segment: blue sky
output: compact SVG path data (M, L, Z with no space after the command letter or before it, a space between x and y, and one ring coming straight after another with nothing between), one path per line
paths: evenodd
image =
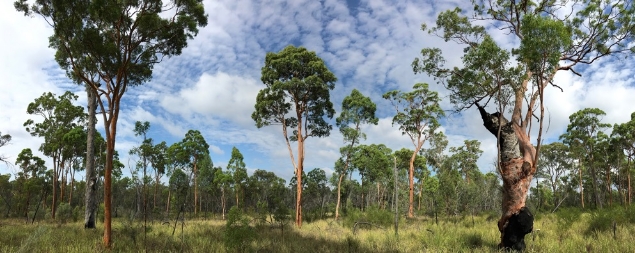
M444 97L448 93L427 76L413 74L410 64L423 47L438 47L443 50L449 65L460 64L461 48L420 31L421 23L433 25L439 12L458 6L470 11L469 1L412 1L352 0L252 1L228 0L224 1L204 1L210 22L179 56L168 59L155 66L153 78L149 83L129 89L124 97L118 126L117 147L126 166L132 160L125 154L141 140L132 133L134 121L149 121L151 125L150 137L159 142L164 140L169 144L180 141L189 129L200 130L210 145L210 152L215 165L225 167L234 145L242 152L249 170L263 169L272 171L287 180L292 176L293 168L279 127L274 126L257 129L251 117L257 92L264 86L259 79L266 52L277 52L289 44L305 47L316 52L339 79L330 95L336 111L340 112L342 99L355 87L378 104L379 125L363 127L369 138L364 143L382 143L393 149L414 148L410 140L391 125L393 112L381 95L392 88L409 91L416 82L427 82ZM54 51L48 47L48 38L53 32L41 18L26 17L15 11L11 1L3 1L0 6L0 73L4 77L0 84L0 132L13 135L13 142L0 150L12 162L23 148L37 149L42 140L29 135L22 125L30 116L26 114L26 106L44 92L51 91L59 95L66 90L75 90L80 97L78 104L86 105L83 90L68 81L53 59ZM635 75L632 58L604 61L585 69L582 77L559 72L555 82L565 90L549 89L545 97L550 129L544 136L549 143L566 130L569 115L584 107L597 107L607 112L604 121L611 124L625 122L635 110L633 80ZM491 171L496 154L494 137L485 130L477 112L473 109L458 115L453 115L443 121L443 129L449 137L451 147L461 145L465 139L478 139L484 152L478 163L483 172ZM335 126L330 138L310 138L307 142L306 169L321 168L331 174L334 161L339 157L339 147L343 145L341 135ZM493 38L505 47L514 46L515 40L492 28ZM17 168L0 164L0 173L16 173ZM442 105L444 109L452 109L446 98Z

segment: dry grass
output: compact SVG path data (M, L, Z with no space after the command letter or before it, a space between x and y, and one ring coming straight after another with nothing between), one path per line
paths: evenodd
M344 227L342 223L331 220L324 220L306 224L300 229L287 226L283 231L277 227L265 226L251 226L257 233L257 239L248 245L246 252L497 252L499 234L495 227L495 221L482 216L473 218L469 217L440 219L438 225L432 220L426 218L403 221L399 227L399 236L395 235L393 227L378 228L374 226L360 225L354 234L352 227ZM150 227L144 239L142 223L130 223L123 220L114 220L113 252L227 252L223 242L224 220L204 220L186 221L182 231L180 222L172 236L173 224L169 226L156 223ZM527 252L635 252L635 226L629 223L617 224L614 239L613 230L589 232L589 222L592 216L584 213L574 222L565 226L558 222L558 216L552 215L538 218L535 223L535 232L526 236ZM35 225L28 225L18 220L0 220L0 252L102 252L101 239L102 229L84 230L81 223L70 223L61 225L51 222L41 222Z

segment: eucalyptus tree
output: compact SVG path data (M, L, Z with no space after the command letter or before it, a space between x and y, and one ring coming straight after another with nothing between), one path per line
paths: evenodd
M499 161L504 191L502 203L502 214L498 224L501 235L501 248L524 249L524 237L514 236L532 226L525 226L505 232L510 217L528 213L525 202L531 180L535 172L540 150L544 112L544 96L547 86L559 87L554 81L555 74L569 71L577 76L584 67L614 55L630 53L635 24L633 20L634 5L619 2L574 0L534 1L529 0L515 1L480 1L474 1L473 11L465 12L458 8L441 12L437 19L436 26L430 29L424 24L421 28L435 35L464 47L462 63L456 66L447 66L441 48L424 48L412 64L415 73L425 73L433 77L450 92L450 100L458 110L466 110L476 105L487 129L498 139ZM539 119L536 145L530 141L533 114ZM504 49L496 43L489 31L494 33L509 42ZM492 101L498 113L487 113L485 108ZM511 108L511 115L503 115Z
M78 96L68 91L57 97L53 93L49 92L45 93L34 101L29 104L27 108L27 114L40 116L43 118L42 122L36 122L32 119L28 119L24 124L26 129L32 136L36 136L44 138L44 142L40 145L39 150L45 155L52 158L53 162L53 178L52 203L51 207L52 217L55 218L55 214L58 198L58 181L68 157L63 155L63 152L65 147L63 139L65 135L73 129L84 124L85 114L82 107L73 105L73 101L77 100Z
M630 204L632 199L631 180L631 174L633 162L635 158L635 112L632 112L630 121L620 124L615 124L613 128L612 137L615 141L617 146L622 149L622 153L626 156L627 160L626 170L627 180L627 203Z
M356 89L353 89L350 95L346 96L342 103L342 109L340 114L336 119L336 124L339 128L344 138L344 143L347 145L339 149L343 160L343 166L337 167L337 168L341 169L336 171L339 175L337 187L337 198L335 214L335 219L339 219L339 212L341 200L341 186L343 178L350 173L349 169L349 165L354 147L367 137L361 130L362 124L378 124L378 119L375 115L376 109L376 104L368 97L364 96L361 92Z
M598 186L598 181L596 168L595 164L598 135L601 131L610 127L610 124L602 123L601 117L605 115L605 112L597 108L585 108L574 113L569 117L570 122L565 133L560 137L571 149L580 160L580 166L587 168L591 179L592 191L596 207L602 207L602 202L600 198L600 190ZM580 176L583 170L580 168ZM582 186L582 181L579 182Z
M541 155L537 169L536 176L540 175L548 181L554 196L553 201L554 208L558 207L562 197L560 195L560 188L564 183L563 176L571 171L573 160L569 152L569 148L561 142L552 142L554 143L547 144L543 146L543 155Z
M324 217L324 207L330 192L327 186L328 182L325 171L319 168L315 168L308 172L306 176L305 202L304 204L307 209L309 214L313 213L312 218L315 219ZM305 217L307 217L307 213L305 211Z
M298 183L296 191L296 212L295 216L296 226L301 227L302 221L302 186L302 177L305 155L304 143L308 137L325 137L329 135L332 127L324 118L332 118L335 112L330 99L330 90L334 89L337 78L326 66L322 59L314 52L310 51L303 47L296 47L289 45L278 53L268 52L265 58L265 64L262 68L262 81L266 87L259 91L256 100L255 111L251 114L258 128L270 125L281 125L283 134L295 172ZM289 141L297 141L297 160L296 160Z
M150 162L153 150L153 142L152 138L147 138L147 134L150 128L150 123L147 121L143 122L137 121L135 123L135 127L133 130L135 136L139 136L143 137L141 145L132 148L129 152L130 155L137 155L140 159L136 165L136 170L142 169L142 187L141 200L137 205L142 206L144 223L144 227L147 226L147 214L148 216L147 203L148 194L147 187L147 169Z
M90 86L92 93L98 97L97 101L102 113L107 143L106 170L104 181L105 220L104 243L109 248L111 243L111 175L117 128L121 99L128 88L142 84L151 78L153 66L164 58L180 54L187 45L187 40L193 38L198 32L198 28L207 25L207 18L201 1L195 0L170 1L165 4L159 0L120 1L36 1L32 4L25 0L19 0L14 3L16 9L26 15L40 15L53 28L54 34L49 38L51 47L57 50L55 56L56 61L76 83Z
M232 180L232 175L227 171L222 171L222 169L219 169L215 171L214 179L214 183L218 185L221 191L221 196L220 200L221 200L222 218L224 221L227 207L226 201L226 197L225 196L228 189L231 184Z
M231 174L232 178L232 184L233 184L236 201L236 206L238 207L240 202L239 197L242 193L244 201L244 193L248 177L246 166L244 162L244 158L241 152L235 147L233 147L231 157L227 165L227 171Z
M86 130L84 126L77 126L68 132L63 135L62 140L63 144L62 153L62 161L69 161L65 163L67 164L66 175L70 172L70 180L64 180L62 186L64 186L66 181L70 181L70 185L68 201L69 204L72 208L72 200L74 188L74 178L76 171L83 170L82 165L81 167L82 162L85 162L86 152L86 148L87 134ZM64 192L64 187L61 187L62 195Z
M11 135L8 134L2 135L2 132L0 132L0 147L2 147L6 145L10 142L12 138ZM3 162L8 163L6 159L8 158L0 154L0 162Z
M366 189L370 183L377 183L378 202L379 202L380 188L379 179L389 177L392 171L393 164L392 157L392 150L383 144L373 144L369 145L360 145L356 147L352 154L351 161L351 167L357 169L361 177L361 189L362 211L370 202L370 197L366 195L366 199L364 198Z
M470 184L470 175L479 169L476 163L479 158L483 152L480 148L480 142L476 140L465 140L463 146L455 147L451 147L450 151L453 155L457 161L457 165L461 172L464 176L467 184Z
M167 151L168 147L165 141L162 142L153 146L151 151L150 162L154 171L154 181L155 179L154 185L153 208L156 208L158 189L160 184L160 180L162 176L166 173L166 166L168 162Z
M31 149L25 147L18 155L16 160L16 164L22 171L18 173L18 177L24 180L23 184L19 186L24 190L20 192L25 193L24 200L25 202L23 212L25 218L28 218L28 213L31 199L33 195L37 193L40 187L44 187L39 180L42 176L43 178L46 168L44 160L37 156L34 156Z
M439 104L440 100L437 92L429 90L428 84L422 83L418 83L413 86L414 91L408 92L402 92L395 90L385 93L383 97L389 100L396 110L396 114L393 118L393 125L397 124L403 135L408 135L413 143L414 147L410 160L409 169L409 202L408 217L414 217L414 179L415 169L414 162L423 145L434 133L440 126L438 120L445 115Z
M173 158L177 164L190 167L192 173L194 189L194 214L197 214L198 198L197 166L200 160L209 155L209 145L199 130L189 130L182 141L174 144L173 153L172 151Z

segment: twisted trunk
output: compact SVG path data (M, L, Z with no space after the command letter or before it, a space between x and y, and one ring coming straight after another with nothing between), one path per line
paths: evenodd
M536 171L535 160L536 151L529 139L529 137L515 121L509 121L497 112L492 114L487 113L483 108L477 104L479 111L484 122L484 126L494 135L498 137L501 158L500 163L501 174L503 181L502 206L502 215L498 223L498 227L501 234L501 240L500 247L517 250L523 250L525 246L524 241L525 234L531 232L533 228L533 216L529 210L525 205L527 194L532 178Z

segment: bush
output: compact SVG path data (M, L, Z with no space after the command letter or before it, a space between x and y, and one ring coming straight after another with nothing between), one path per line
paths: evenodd
M256 232L249 226L249 222L248 218L244 217L240 209L235 206L233 206L228 213L227 220L223 237L225 246L228 251L239 252L245 252L249 250L251 242L256 239Z
M60 203L56 210L56 216L57 220L63 224L66 223L73 218L73 211L71 207L68 203Z

